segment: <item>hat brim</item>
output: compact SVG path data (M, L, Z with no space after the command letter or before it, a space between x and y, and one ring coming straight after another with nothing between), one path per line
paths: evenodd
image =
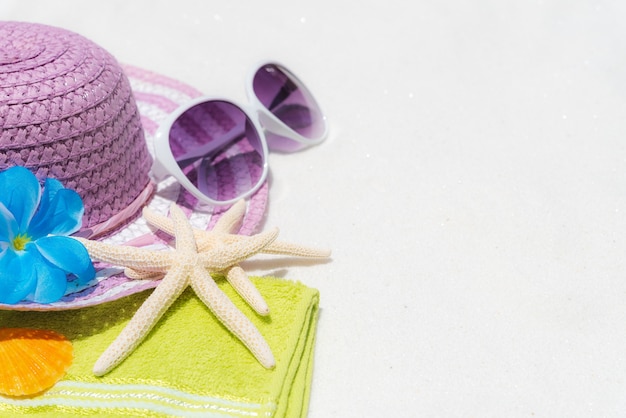
M121 269L96 262L96 276L93 281L78 287L73 281L69 281L67 293L57 302L45 304L24 301L16 304L0 304L1 310L40 311L52 311L76 309L92 306L112 301L156 287L161 280L137 280L128 278ZM177 80L132 66L122 65L131 85L141 117L148 149L154 155L153 139L158 126L167 116L181 105L203 94L196 89ZM193 225L198 228L211 229L226 208L201 206L197 200L172 179L168 178L156 185L152 185L136 200L138 207L144 204L159 213L167 214L171 203L176 202L187 212ZM137 218L100 240L117 244L147 245L163 245L156 232L141 218ZM267 181L258 191L247 200L248 208L239 233L246 235L253 234L265 216L268 194L268 186ZM152 196L146 201L146 195Z

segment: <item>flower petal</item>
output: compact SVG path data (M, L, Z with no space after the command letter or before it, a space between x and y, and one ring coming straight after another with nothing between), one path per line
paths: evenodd
M7 250L0 260L0 303L14 304L23 300L36 289L37 282L37 275L34 267L35 261L30 253L25 252L18 254L12 250Z
M58 301L65 294L67 287L67 275L63 270L53 265L41 256L37 256L32 268L36 271L37 285L34 292L28 295L27 299L38 303L50 303Z
M73 238L61 236L52 236L39 239L33 243L37 248L40 254L51 264L65 271L75 275L81 283L91 280L95 277L95 270L88 253L83 244Z
M21 231L25 231L32 217L39 202L41 190L39 182L33 173L24 167L16 166L6 170L0 174L0 201L14 216Z
M43 190L39 207L39 211L46 208L52 201L58 191L64 189L63 184L59 180L52 178L46 178Z
M55 179L47 178L44 187L39 207L32 219L29 226L29 234L36 239L39 237L48 235L48 231L53 227L52 222L47 221L51 208L51 204L57 192L64 188L61 182Z
M4 204L0 203L0 241L9 242L13 240L18 231L18 225L16 220L12 213L4 206Z
M73 190L63 188L61 184L57 180L51 179L47 179L40 207L31 222L28 230L30 235L35 239L46 236L50 234L57 235L69 235L76 231L81 227L84 210L83 202L78 194Z

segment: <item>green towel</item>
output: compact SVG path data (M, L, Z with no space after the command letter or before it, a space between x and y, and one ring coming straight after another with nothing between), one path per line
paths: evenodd
M271 314L265 318L255 314L222 278L217 280L220 287L252 321L266 339L276 357L277 365L273 370L265 370L238 340L229 333L189 288L184 292L142 343L123 363L104 377L95 377L91 370L97 358L115 338L150 292L144 292L102 305L73 311L45 312L0 311L0 326L52 329L73 340L75 360L63 380L40 396L22 399L0 397L0 416L14 416L20 414L55 417L77 415L120 416L249 416L301 417L307 415L319 297L318 291L295 282L273 278L251 278L270 306Z

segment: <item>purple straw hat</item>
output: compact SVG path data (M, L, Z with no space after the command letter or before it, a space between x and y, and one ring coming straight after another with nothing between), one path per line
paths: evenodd
M204 207L170 177L155 185L150 179L154 135L160 123L177 108L202 94L197 90L173 79L131 66L121 66L110 53L82 36L66 30L39 24L16 22L0 22L0 171L17 165L29 168L40 180L49 177L57 178L65 187L73 189L82 197L85 208L81 235L121 244L141 245L154 244L159 239L140 217L141 208L146 205L159 212L166 213L171 202L177 202L188 214L196 227L210 229L226 208ZM69 282L67 294L59 301L49 304L23 302L13 305L0 305L0 309L27 310L57 310L81 308L113 300L154 287L159 283L154 280L130 280L121 271L97 264L97 278L86 286L74 289ZM267 202L268 187L266 182L248 201L248 210L240 231L243 235L253 233L263 218Z
M103 49L81 36L64 30L42 25L8 22L0 24L0 120L2 128L0 135L0 170L16 165L30 169L40 178L52 177L61 181L65 187L73 189L82 197L85 208L83 227L103 232L116 226L110 222L111 218L124 222L125 215L119 216L126 208L140 206L150 197L151 183L148 175L152 160L147 148L138 110L133 97L129 81L114 58Z

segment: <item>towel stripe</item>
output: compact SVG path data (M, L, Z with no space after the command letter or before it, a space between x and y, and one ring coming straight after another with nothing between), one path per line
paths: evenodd
M135 384L111 384L62 381L43 395L35 398L16 398L0 397L4 405L0 404L0 411L6 407L17 412L25 412L43 409L58 408L65 411L73 411L85 413L89 410L106 410L103 412L140 411L144 414L149 411L157 415L172 415L186 417L271 417L276 408L275 404L262 404L227 400L213 397L190 394L179 390L151 385Z

